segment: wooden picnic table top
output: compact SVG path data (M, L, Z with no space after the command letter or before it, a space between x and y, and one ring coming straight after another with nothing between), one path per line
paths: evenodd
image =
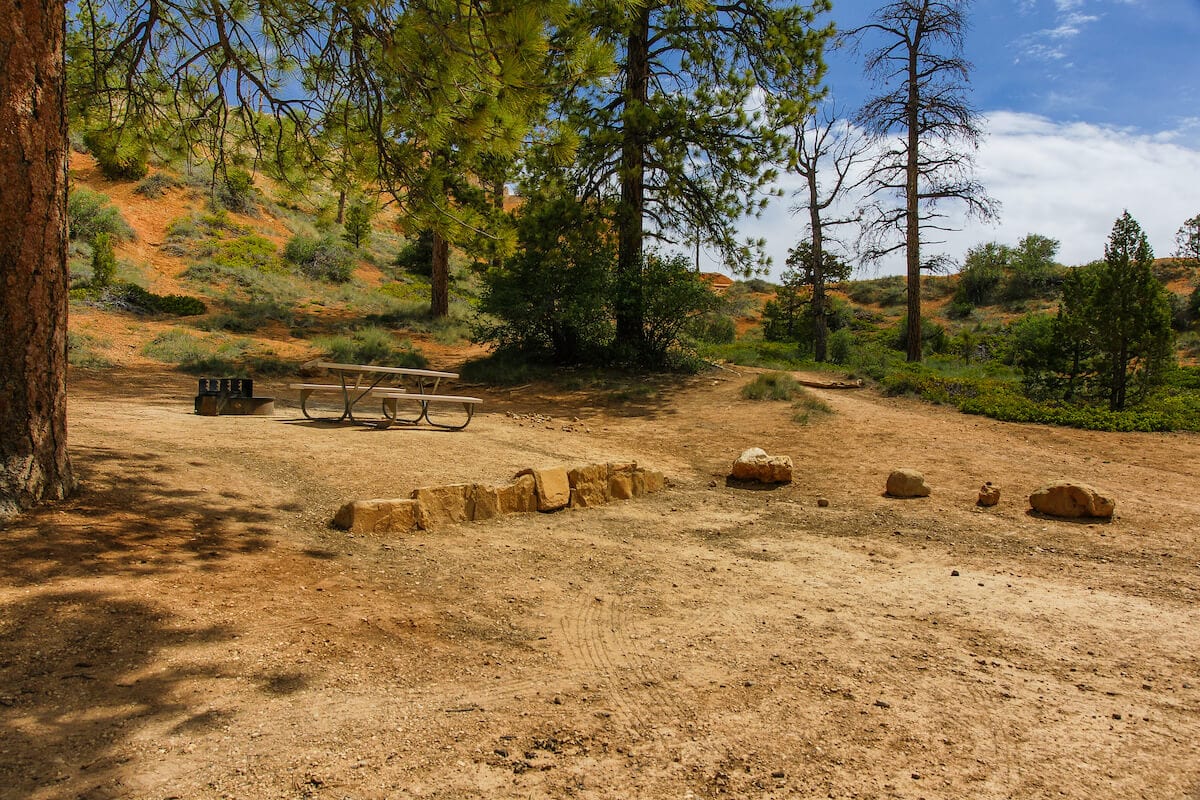
M454 379L459 377L458 373L410 368L349 364L329 362L317 362L317 367L339 372L354 373L378 373Z

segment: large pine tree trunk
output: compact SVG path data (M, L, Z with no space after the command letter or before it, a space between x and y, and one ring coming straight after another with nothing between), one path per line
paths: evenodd
M66 264L66 131L63 52L65 7L62 1L7 0L0 7L0 232L0 384L0 519L41 501L66 497L74 485L66 448L66 353L68 276Z
M449 310L449 243L442 235L435 230L433 234L431 274L431 315L435 318L442 318L448 316Z
M616 344L618 351L642 357L645 344L642 269L645 194L644 179L645 149L647 145L643 110L648 98L649 76L649 5L644 5L639 10L627 43L625 105L627 113L623 131L621 185L621 201L616 222L618 230L618 254L615 307L616 325Z

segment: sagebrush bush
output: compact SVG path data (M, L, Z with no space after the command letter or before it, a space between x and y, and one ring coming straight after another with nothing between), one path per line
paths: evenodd
M177 178L163 171L158 171L143 178L134 189L134 193L141 195L149 199L157 199L162 197L168 189L180 187L184 184Z
M353 332L352 334L317 338L314 343L324 351L331 361L339 363L369 364L417 368L425 368L428 359L407 340L400 341L387 329L371 326Z
M71 239L84 242L91 243L98 234L109 234L114 242L134 239L134 231L107 195L80 186L72 188L69 194L67 212Z
M223 179L217 185L215 198L220 207L234 212L252 215L257 214L259 201L258 193L254 185L254 178L249 172L240 168L233 168L227 170Z
M740 392L743 399L756 400L769 400L786 401L795 399L804 390L791 374L780 372L772 372L758 375L750 382L743 386Z
M295 235L286 243L284 251L284 259L296 267L304 276L314 280L321 280L333 283L346 283L352 276L355 263L353 252L331 236L319 238Z

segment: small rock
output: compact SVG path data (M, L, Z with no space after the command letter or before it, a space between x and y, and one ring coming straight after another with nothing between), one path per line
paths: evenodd
M951 575L953 577L958 577L960 574L958 570L952 570Z
M760 448L750 448L741 453L732 466L731 477L737 480L754 481L762 483L791 483L793 465L790 456L771 456Z
M1000 499L1000 489L996 487L989 481L981 486L978 496L977 505L983 507L989 507L997 505Z
M830 503L829 499L822 497L817 498L817 503L818 507L825 508L829 507Z
M887 480L885 492L889 496L899 498L927 497L932 493L921 472L911 469L897 469L892 471Z

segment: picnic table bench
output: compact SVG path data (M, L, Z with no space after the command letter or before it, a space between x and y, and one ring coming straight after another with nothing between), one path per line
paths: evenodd
M329 392L340 393L342 397L342 413L332 421L361 422L354 417L355 406L366 397L373 397L381 399L383 419L363 423L384 429L394 423L417 425L423 420L436 427L452 430L464 429L472 419L476 406L482 402L481 398L463 396L438 394L437 390L441 382L458 378L457 373L422 369L322 362L316 364L339 377L338 383L290 383L290 388L299 389L302 414L309 419L330 419L312 416L308 408L308 400L315 392ZM441 413L431 417L430 412L432 406L440 411L443 405L462 405L466 420L441 421ZM420 409L414 418L399 417L398 407L403 403L417 403Z

